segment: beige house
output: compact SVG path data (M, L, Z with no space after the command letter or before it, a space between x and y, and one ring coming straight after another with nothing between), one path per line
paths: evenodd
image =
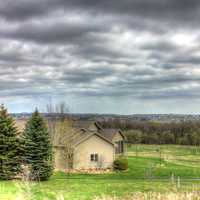
M97 169L95 168L103 169L112 168L114 159L119 155L123 154L125 150L124 143L125 138L121 131L116 129L103 129L97 122L89 121L82 121L74 121L72 127L73 127L67 135L69 136L66 144L65 141L66 139L64 137L53 139L52 143L54 148L55 170L63 171L69 168L78 169L78 170L83 169ZM20 129L22 129L22 125L24 125L21 120L16 123L20 125ZM69 151L70 148L70 152L66 155L66 151ZM73 155L68 159L69 154Z
M124 153L125 148L124 147L124 140L125 138L121 131L116 129L103 129L97 122L87 121L75 121L73 124L73 130L75 130L73 134L73 139L71 139L70 143L73 149L73 160L72 169L93 169L99 168L101 169L112 168L115 157ZM64 170L68 168L66 160L63 156L64 154L64 146L60 145L54 145L55 151L55 170Z

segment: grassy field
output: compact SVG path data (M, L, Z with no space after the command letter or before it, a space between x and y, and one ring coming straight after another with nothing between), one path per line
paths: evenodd
M128 148L129 169L125 172L114 172L110 174L100 174L96 175L80 174L76 174L70 175L58 172L53 175L49 181L40 183L24 184L19 181L0 181L0 200L23 200L23 194L27 199L42 200L53 200L57 198L57 200L63 200L62 195L64 199L77 200L75 199L86 200L93 199L98 196L125 196L130 195L135 192L159 192L163 193L171 191L177 192L186 191L191 191L200 189L200 169L200 148L194 147L167 145L162 146L150 145L136 145Z
M128 149L128 155L131 156L141 157L156 158L160 158L165 161L172 163L183 165L193 167L199 167L200 165L200 147L196 146L190 146L172 145L131 145Z

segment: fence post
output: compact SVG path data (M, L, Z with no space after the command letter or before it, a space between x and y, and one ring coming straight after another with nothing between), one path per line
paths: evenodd
M177 188L180 188L181 183L180 182L180 177L178 177L177 182Z
M171 183L174 184L174 174L172 172L171 179Z

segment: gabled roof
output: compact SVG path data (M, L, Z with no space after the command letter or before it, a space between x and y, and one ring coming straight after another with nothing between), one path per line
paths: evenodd
M87 135L91 130L91 126L95 126L96 128L96 132L97 134L105 139L105 137L107 141L112 142L113 139L118 132L125 140L125 137L121 131L120 129L105 128L105 129L101 127L100 123L97 122L92 120L82 120L80 121L75 121L74 123L74 127L82 130L86 132Z
M84 129L89 130L92 125L95 125L98 130L101 130L102 129L101 125L97 122L93 120L77 120L73 121L73 127L77 129Z
M125 140L125 137L121 131L120 129L111 129L105 128L107 129L102 129L100 132L102 135L112 141L116 134L119 133Z
M112 145L114 145L111 141L99 133L97 132L90 132L89 134L85 134L85 136L80 139L82 140L78 140L74 145L76 146L85 141L91 137L95 135L107 142L111 144Z
M119 129L111 129L105 128L107 129L102 128L100 124L99 123L92 120L77 120L75 121L74 121L71 129L65 134L61 135L62 134L57 134L53 135L52 140L53 146L58 147L58 146L61 147L65 145L65 141L68 140L71 145L76 146L84 141L88 139L92 136L95 135L107 142L113 145L112 140L117 133L120 133L124 139L125 137ZM18 128L19 131L23 131L25 124L27 120L16 120L16 124ZM90 126L94 126L96 127L95 130L90 128L92 127Z
M107 142L111 144L111 145L115 145L110 140L102 135L96 131L92 131L81 129L80 130L76 132L66 133L66 134L62 136L60 135L56 138L54 139L53 144L56 147L62 147L66 146L65 142L68 141L69 145L72 145L70 146L75 147L81 143L85 141L91 137L95 135Z

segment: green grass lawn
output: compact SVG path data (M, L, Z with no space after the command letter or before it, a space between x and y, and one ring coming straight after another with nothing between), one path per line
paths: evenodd
M166 161L172 162L176 164L186 165L189 166L193 167L195 166L199 167L200 165L200 147L196 146L191 146L171 145L130 145L132 146L127 148L129 157L130 156L147 157L153 158L152 157L156 158L160 158L160 157Z
M136 146L132 146L128 149L129 169L125 172L116 172L109 174L87 175L89 174L74 174L70 175L58 172L53 175L49 181L39 183L35 183L25 186L21 181L0 181L0 199L15 200L19 194L23 194L35 200L42 200L46 199L53 200L61 194L67 199L74 200L87 200L92 199L96 196L109 195L123 196L137 191L144 192L152 191L159 192L166 192L175 190L182 191L191 190L200 188L200 180L193 180L196 178L200 178L200 165L198 165L200 154L199 148L191 147L167 145L161 147L161 155L159 151L160 147L155 145L137 145L137 153L135 152ZM180 177L180 188L178 182L178 177ZM23 200L21 196L17 200Z

